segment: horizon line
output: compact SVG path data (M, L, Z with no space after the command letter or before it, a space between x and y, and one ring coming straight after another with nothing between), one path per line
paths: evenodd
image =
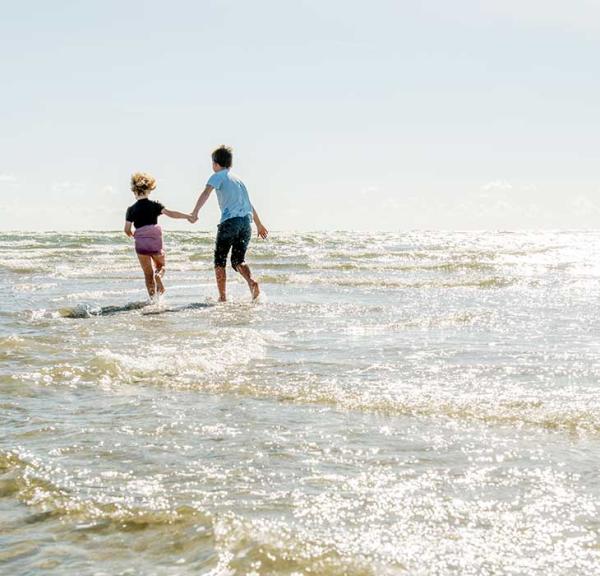
M415 228L401 229L379 228L315 229L291 229L269 230L269 234L290 233L368 233L372 232L391 233L434 232L484 232L505 233L528 232L595 232L600 231L600 227L565 228L547 227L531 228L521 227L513 228ZM62 233L77 234L94 233L123 234L122 229L4 229L0 229L0 234L58 234ZM215 228L194 230L179 230L171 229L164 230L165 233L174 234L207 233L214 233Z

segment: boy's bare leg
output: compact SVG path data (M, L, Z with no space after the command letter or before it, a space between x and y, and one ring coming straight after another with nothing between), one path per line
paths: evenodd
M253 300L255 300L259 297L260 293L260 288L258 283L252 277L251 271L248 265L243 263L236 266L236 271L241 274L248 284Z
M155 266L154 278L156 285L157 290L160 294L164 294L165 290L162 280L165 270L165 255L155 255L151 257L154 262Z
M152 256L137 254L142 269L144 274L145 282L148 293L151 299L155 294L156 290L154 272L152 264Z
M226 271L225 267L215 266L215 276L218 290L219 294L219 302L226 302Z

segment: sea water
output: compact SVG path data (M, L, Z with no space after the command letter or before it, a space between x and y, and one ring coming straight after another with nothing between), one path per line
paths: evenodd
M600 573L600 232L547 232L275 233L266 241L253 240L248 259L264 292L259 303L251 303L247 287L229 269L229 303L217 305L212 266L213 233L167 233L167 292L158 314L146 314L143 278L130 242L120 233L5 233L0 236L0 574L115 575L412 575L589 574Z

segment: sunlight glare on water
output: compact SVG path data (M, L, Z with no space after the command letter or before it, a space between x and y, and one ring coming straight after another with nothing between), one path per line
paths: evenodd
M600 319L598 314L600 234L593 232L457 232L273 234L268 242L253 241L249 261L262 284L263 300L252 305L245 285L231 276L230 303L216 305L212 265L212 234L167 233L167 292L160 315L147 313L141 272L128 242L117 233L0 234L0 572L11 574L271 574L275 575L498 574L594 574L600 562L598 456L600 452Z

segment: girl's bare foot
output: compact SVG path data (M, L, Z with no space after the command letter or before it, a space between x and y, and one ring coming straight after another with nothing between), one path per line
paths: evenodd
M157 290L161 295L165 293L165 289L163 284L162 282L162 278L164 274L164 268L159 268L161 269L156 270L154 276L155 281Z

